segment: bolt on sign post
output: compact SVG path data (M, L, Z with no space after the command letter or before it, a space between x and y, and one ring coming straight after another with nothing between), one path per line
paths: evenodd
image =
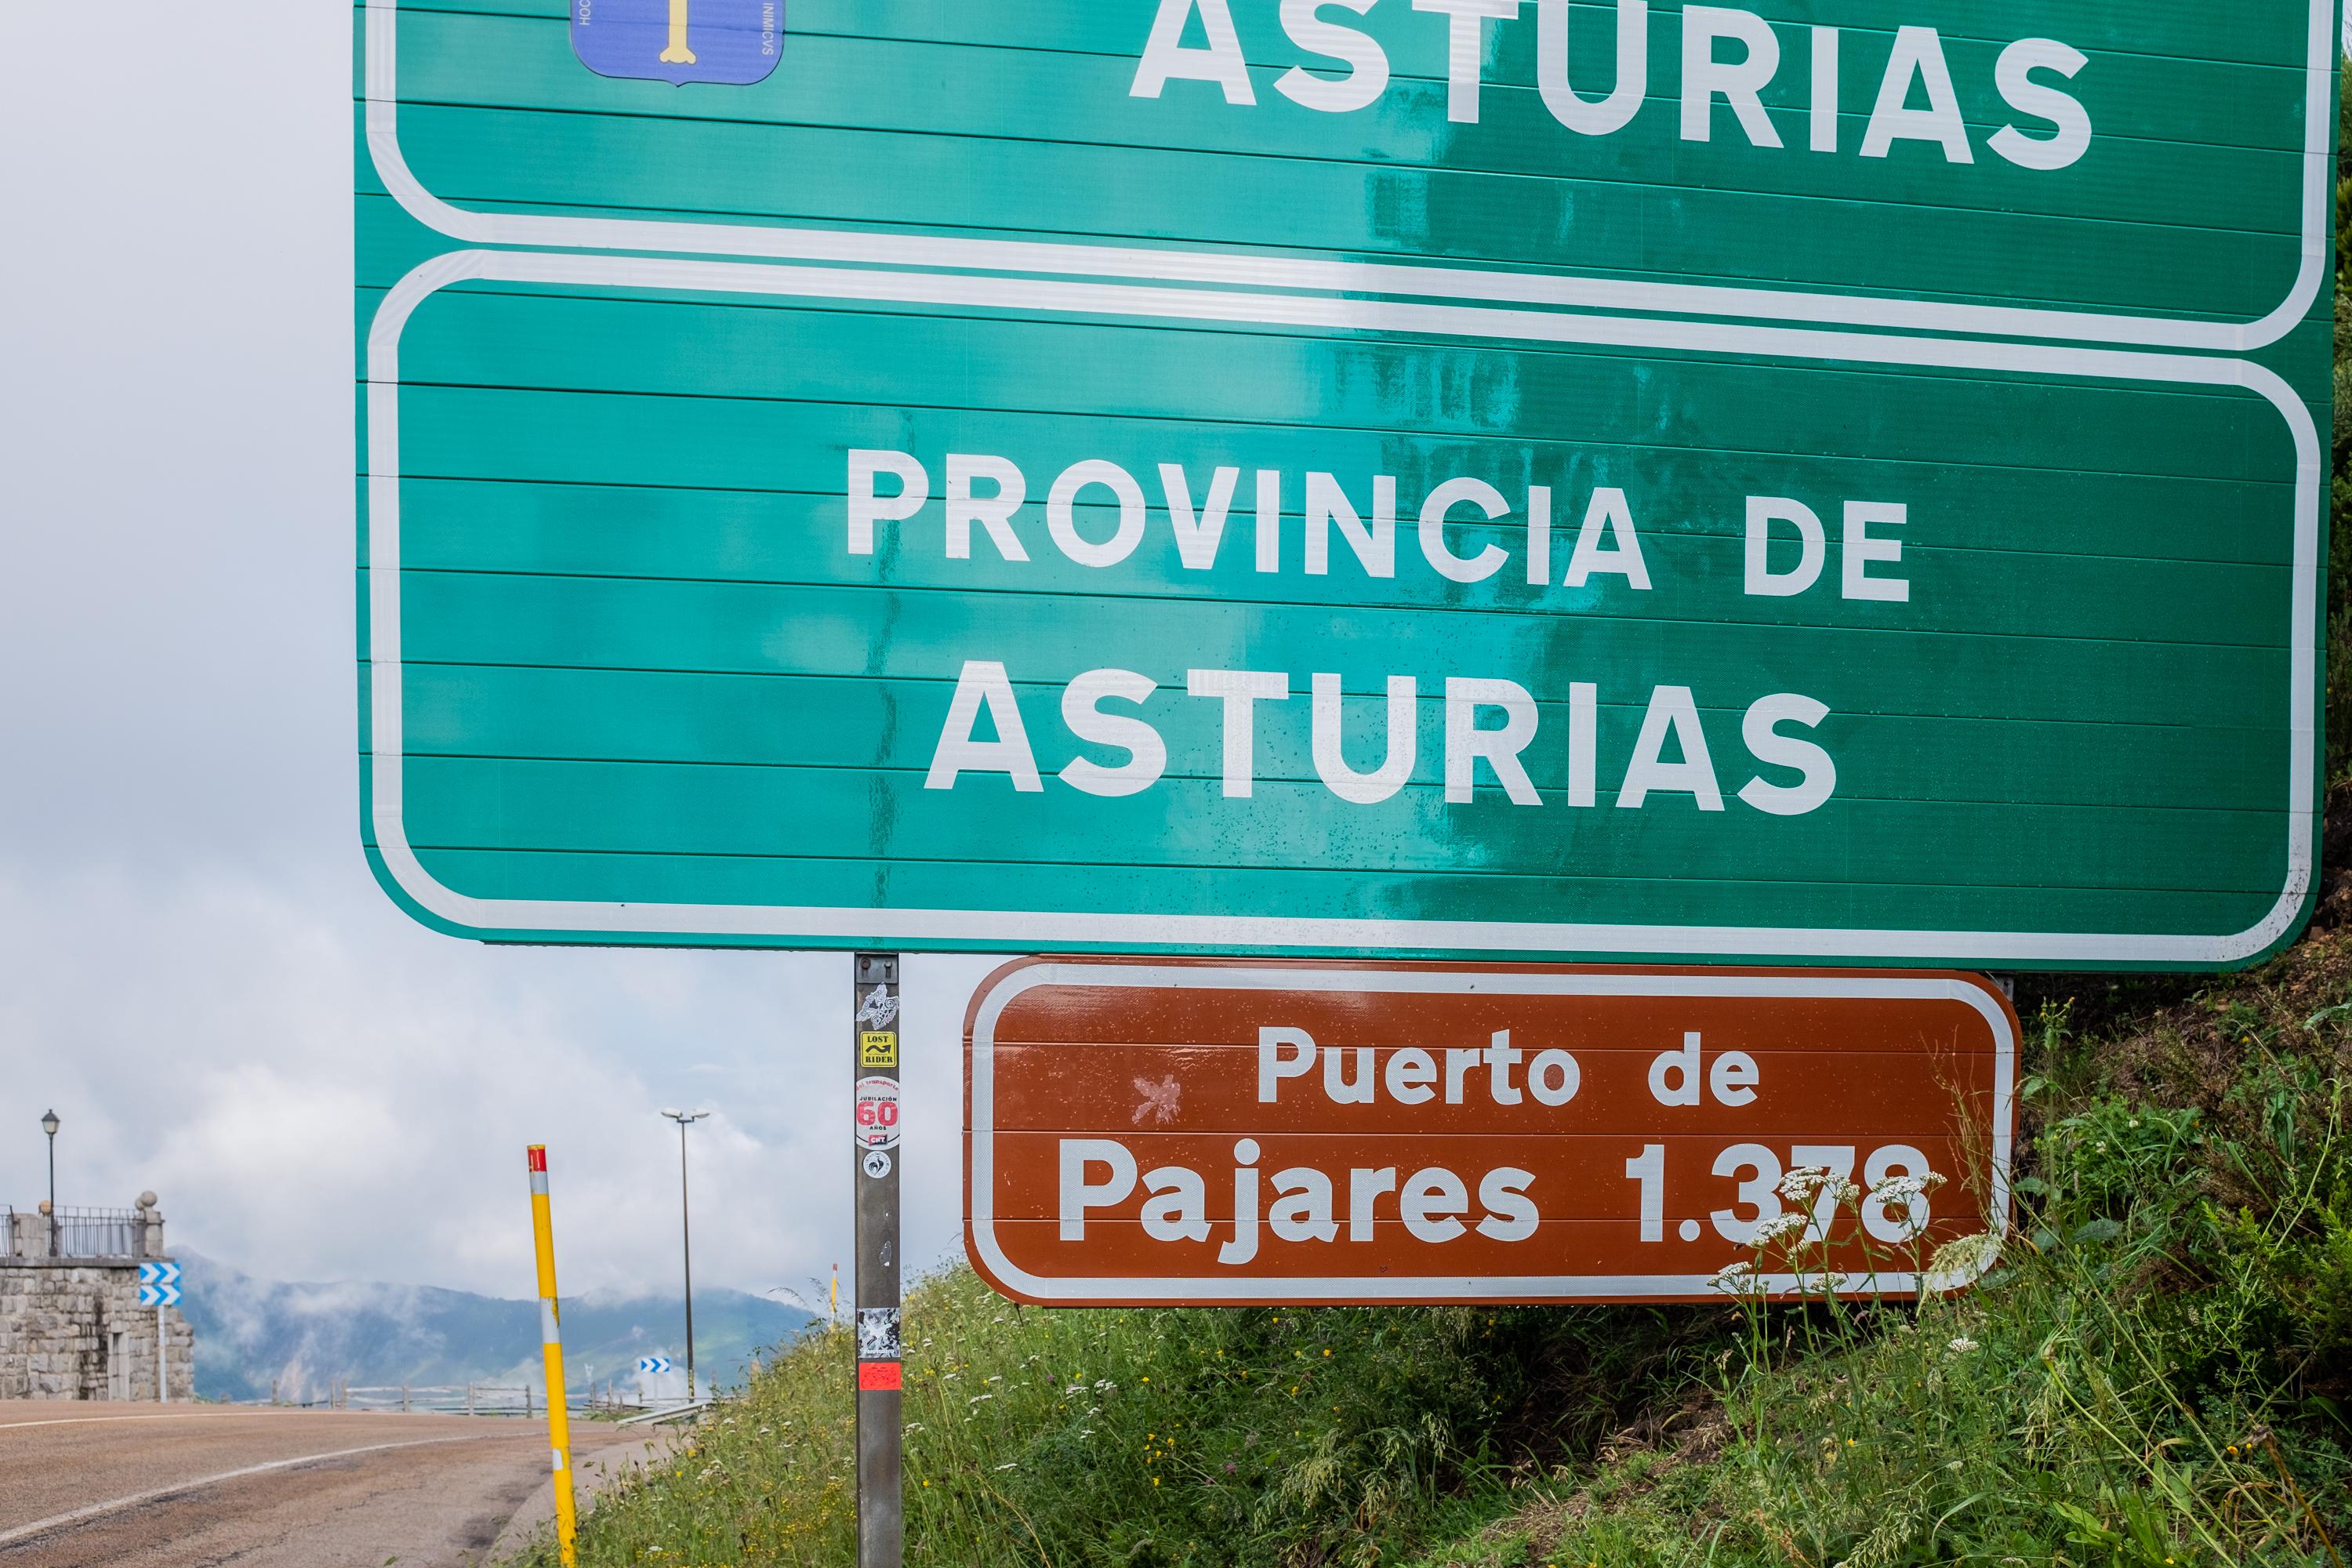
M363 349L365 805L369 853L392 896L439 930L496 941L2156 969L2242 966L2289 941L2312 903L2323 430L2329 425L2333 6L1878 5L1825 23L1812 5L1384 5L1309 17L1265 0L600 1L593 12L363 5L357 293Z
M545 1145L531 1145L527 1150L538 1288L541 1310L543 1366L549 1395L548 1404L558 1544L562 1563L568 1568L576 1562L576 1504L572 1484L570 1445Z
M853 1020L855 1203L856 1411L856 1415L858 1561L861 1568L897 1568L903 1555L903 1502L901 1485L903 1350L901 1323L899 1034L901 1002L898 954L861 952L854 957Z
M1013 1300L1056 1305L1635 1301L1799 1292L1907 1296L1962 1287L1991 1266L2008 1226L2018 1026L2007 999L1982 977L1939 972L1650 970L1075 959L1026 961L1000 969L976 994L967 1025L967 1253L984 1278Z

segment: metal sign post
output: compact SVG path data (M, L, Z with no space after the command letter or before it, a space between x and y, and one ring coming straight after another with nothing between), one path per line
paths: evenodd
M166 1362L167 1323L163 1310L179 1304L183 1297L179 1283L182 1277L182 1266L169 1260L153 1260L141 1263L138 1271L138 1299L140 1305L155 1308L157 1330L157 1362L156 1375L159 1404L169 1402Z
M852 1025L855 1134L857 1501L859 1568L898 1568L904 1552L900 1467L902 1361L898 1146L900 1142L898 955L861 952L855 957Z

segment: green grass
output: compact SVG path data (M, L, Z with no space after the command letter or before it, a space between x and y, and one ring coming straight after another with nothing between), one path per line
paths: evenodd
M2210 982L2101 982L2032 998L2019 1223L1994 1273L1962 1297L1870 1307L1825 1301L1664 1309L1038 1310L1004 1303L961 1267L920 1284L909 1297L906 1452L908 1561L916 1564L1196 1565L1481 1564L2125 1565L2332 1563L2319 1532L2352 1520L2352 1158L2344 1126L2352 1035L2352 885L2336 884L2318 933L2263 972ZM791 1347L661 1468L599 1502L582 1537L583 1564L848 1564L854 1561L848 1342L836 1332ZM544 1542L520 1562L552 1563Z
M1710 1386L1704 1418L1679 1433L1640 1437L1608 1463L1572 1473L1426 1561L1453 1563L2143 1564L2330 1563L2324 1528L2344 1528L2346 1312L2352 1308L2352 1173L2342 1140L2344 1045L2326 1020L2290 1045L2251 1039L2215 1112L2101 1092L2068 1104L2042 1128L2022 1219L1999 1269L1974 1293L1904 1309L1758 1308ZM2065 1058L2054 1017L2045 1020L2045 1058Z
M2330 1563L2347 1514L2347 1399L2352 1382L2352 1170L2343 1126L2352 1056L2346 972L2352 939L2331 931L2253 977L2228 981L2120 1026L2078 1036L2063 1005L2042 1011L2020 1224L1999 1268L1970 1294L1902 1309L1852 1310L1829 1303L1755 1310L1707 1389L1701 1416L1678 1433L1634 1432L1606 1462L1560 1474L1503 1517L1426 1557L1430 1563L2147 1564ZM2339 884L2327 915L2340 920L2348 894Z
M1010 1305L961 1267L920 1284L909 1296L905 1481L910 1563L1292 1563L1300 1540L1319 1541L1371 1562L1468 1495L1496 1495L1529 1454L1591 1444L1637 1409L1642 1392L1679 1386L1697 1367L1665 1314L1632 1313L1640 1331L1597 1313L1395 1310L1045 1311ZM782 1355L661 1472L600 1502L583 1541L583 1563L845 1563L853 1560L847 1334L817 1333Z

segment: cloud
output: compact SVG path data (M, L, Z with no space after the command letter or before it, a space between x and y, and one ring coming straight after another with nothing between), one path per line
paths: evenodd
M263 1277L427 1282L513 1297L533 1293L524 1144L550 1144L562 1282L568 1295L670 1289L679 1268L677 1133L654 1108L680 1101L711 1104L718 1114L690 1131L697 1279L751 1289L806 1287L849 1254L849 960L841 955L497 949L454 942L410 926L372 888L332 877L308 885L218 868L163 876L88 870L41 876L0 868L0 945L18 967L0 1003L23 1124L0 1128L0 1182L20 1205L37 1200L44 1178L37 1098L59 1110L60 1202L118 1206L146 1187L162 1194L173 1240ZM953 1247L960 1208L960 1035L963 1002L986 963L967 960L920 963L908 1026L908 1257L930 1260Z

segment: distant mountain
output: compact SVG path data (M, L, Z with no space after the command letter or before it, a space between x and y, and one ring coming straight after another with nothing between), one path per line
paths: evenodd
M479 1382L543 1387L538 1301L504 1300L449 1289L377 1283L287 1283L257 1279L200 1256L181 1252L185 1289L183 1309L195 1330L195 1383L201 1396L229 1399L268 1398L275 1383L283 1399L319 1400L337 1379L354 1386L445 1385ZM681 1298L656 1296L627 1300L567 1297L562 1303L567 1380L576 1391L593 1382L631 1387L637 1358L653 1353L685 1360ZM694 1300L698 1372L723 1386L742 1382L751 1359L795 1338L813 1318L807 1311L734 1289L698 1289Z

